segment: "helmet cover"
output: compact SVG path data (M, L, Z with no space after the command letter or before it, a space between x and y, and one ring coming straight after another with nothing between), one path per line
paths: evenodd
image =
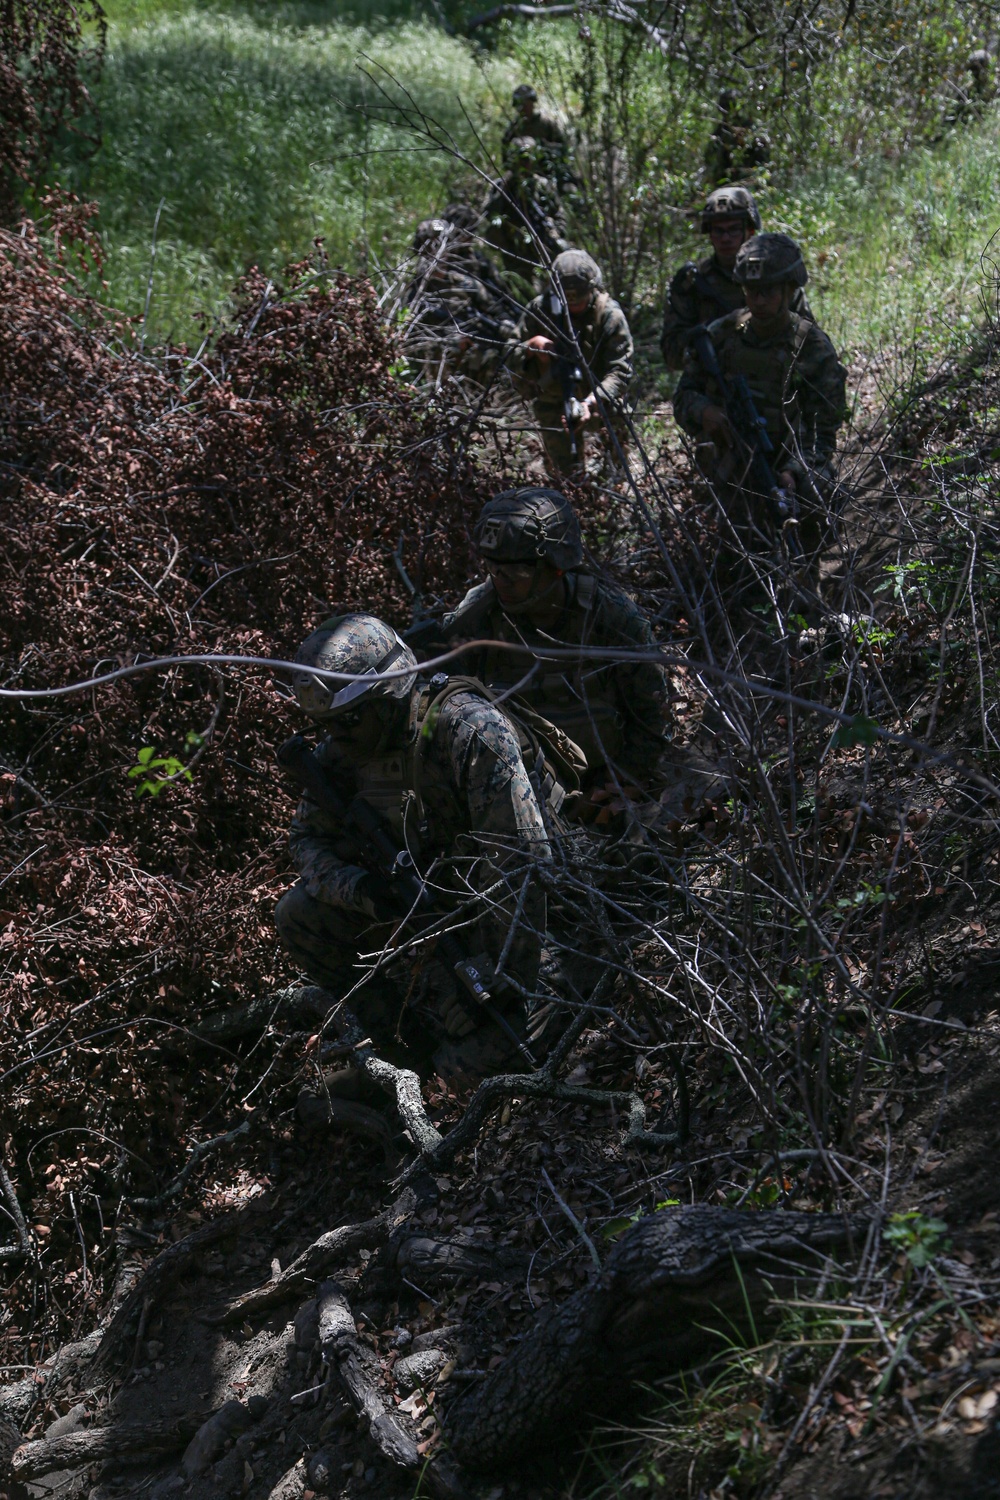
M553 280L559 280L567 294L578 293L582 294L601 289L603 285L602 274L597 264L587 252L571 247L557 255L552 263L551 271Z
M761 233L744 242L738 251L733 271L734 279L740 284L760 287L775 286L789 283L799 287L806 286L808 275L799 246L790 236L782 233Z
M356 614L337 617L327 622L305 639L294 660L304 668L294 676L292 686L300 708L319 723L331 721L347 709L356 707L375 699L408 700L415 679L417 664L415 656L390 626L373 616ZM311 668L346 674L353 679L345 682L321 678ZM386 677L382 674L407 670L413 669L406 675Z
M716 188L709 196L701 213L700 228L702 233L708 233L712 223L722 218L741 217L752 225L755 232L760 233L762 225L761 216L754 197L746 188L738 185Z
M475 525L472 539L483 559L500 563L534 562L545 559L562 573L577 568L583 563L583 550L578 519L572 505L560 491L542 487L526 487L521 489L503 492L486 503Z

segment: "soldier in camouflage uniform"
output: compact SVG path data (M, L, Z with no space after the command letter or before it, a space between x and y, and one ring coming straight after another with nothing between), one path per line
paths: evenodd
M483 638L537 648L584 645L599 648L648 650L656 645L648 620L630 595L585 567L578 519L568 500L559 491L531 487L502 493L486 504L474 528L474 539L488 575L442 623L445 643ZM606 783L611 770L628 782L649 780L669 739L669 700L665 670L656 662L540 662L526 680L531 660L508 652L483 649L468 659L468 668L494 692L507 693L516 688L515 705L524 704L553 724L585 752L588 786Z
M395 840L407 850L445 909L472 904L473 925L461 933L470 957L482 955L495 964L503 952L526 873L550 860L550 846L539 798L522 758L518 735L508 718L476 691L442 677L421 684L414 655L389 626L371 616L349 616L329 620L307 639L295 658L303 667L292 683L300 705L326 733L316 754L344 799L360 795L377 808ZM274 920L290 955L315 983L341 995L362 977L359 955L399 948L432 919L400 910L389 882L369 872L366 841L304 795L293 820L289 846L300 879L278 903ZM404 976L396 987L367 982L350 999L366 1029L383 1048L400 1036L414 1050L433 1051L438 1068L505 1066L517 1053L489 1020L476 1031L458 997L457 980L427 958L428 947L421 946L414 975ZM504 970L516 986L534 988L544 927L544 897L537 880L531 880L507 954ZM346 686L315 676L314 668L355 676ZM466 1037L457 1055L446 1038ZM517 1022L518 1002L508 1001L511 1023ZM476 891L490 893L477 906Z
M524 311L507 361L519 393L531 400L550 468L556 474L570 474L584 465L584 435L589 431L605 432L605 416L610 418L624 447L625 434L623 418L632 374L633 340L622 308L604 291L600 269L587 253L577 249L564 251L553 261L551 290L535 298ZM565 376L575 370L579 378L569 382Z
M756 168L770 160L771 144L764 132L755 132L750 118L738 111L735 95L730 90L723 90L719 96L719 120L705 147L703 157L709 181L719 183L742 177L752 176Z
M516 308L485 255L478 251L468 233L444 219L429 219L418 225L412 245L417 259L411 279L402 296L410 313L404 337L410 359L422 363L426 377L434 381L457 369L479 379L490 374L516 327Z
M508 171L488 197L483 209L484 239L500 256L505 272L518 278L520 286L529 289L540 266L567 248L565 217L556 184L546 176L538 143L529 137L515 137L507 150Z
M694 329L740 309L744 306L743 288L733 275L736 259L740 246L762 230L761 218L754 196L742 185L717 188L709 196L701 213L700 228L712 243L712 253L697 262L689 261L680 267L672 279L666 300L660 346L667 369L683 370L688 337ZM796 288L790 310L812 321L812 315L801 288Z
M724 377L745 376L758 414L764 420L775 451L771 463L780 485L798 500L800 542L804 554L814 557L825 536L827 498L833 485L833 457L839 428L846 417L845 372L829 339L816 324L792 310L795 293L809 278L798 245L784 234L760 234L747 241L739 251L733 273L745 292L747 307L709 324L708 331ZM698 442L698 463L715 487L735 526L754 550L772 524L763 497L752 494L746 482L747 455L724 411L724 395L689 350L683 375L674 394L674 414L680 426Z
M517 113L507 127L502 140L502 158L505 166L509 164L509 151L514 141L529 137L538 143L541 161L561 192L574 181L569 154L569 142L564 124L556 113L539 105L537 92L531 85L521 84L513 91L512 104Z

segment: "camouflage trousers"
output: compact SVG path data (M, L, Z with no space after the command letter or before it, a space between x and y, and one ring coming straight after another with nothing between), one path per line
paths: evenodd
M408 956L388 964L387 971L361 983L348 1002L367 1033L390 1061L425 1069L430 1063L447 1080L473 1080L512 1067L519 1058L515 1048L487 1017L472 1035L454 1040L446 1035L442 1022L442 991L454 982L441 965L433 961L425 967L421 984L410 971L417 967ZM318 901L300 881L279 900L274 916L278 934L289 955L313 982L341 997L365 976L360 954L375 954L388 945L396 930L396 923L377 923L365 915ZM512 1012L506 1018L517 1029L518 1016Z
M362 913L327 904L312 897L300 881L286 892L276 907L274 917L279 936L290 956L312 981L335 995L341 995L362 977L358 965L360 952L376 952L389 942L394 924L377 923ZM386 993L384 986L369 985L358 992L356 1010L367 1030L386 1038L395 1034L401 1004Z
M617 462L617 455L606 431L602 428L577 429L575 436L577 453L573 456L570 436L563 421L562 403L556 405L536 401L531 404L549 465L555 475L570 475L581 472L587 455L597 446L607 450L613 461ZM624 450L627 443L626 431L615 424L615 433Z
M763 578L778 571L795 593L802 608L818 587L820 557L836 538L836 519L829 507L826 485L820 476L799 482L795 521L784 528L775 514L770 498L755 491L726 453L720 462L713 444L698 444L697 464L732 528L724 527L715 561L715 583L730 603L751 604L762 595Z

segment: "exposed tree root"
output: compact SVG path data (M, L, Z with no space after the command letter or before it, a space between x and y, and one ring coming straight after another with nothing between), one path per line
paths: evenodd
M376 1374L357 1337L354 1317L340 1287L335 1282L325 1282L319 1290L319 1339L327 1369L336 1373L345 1388L356 1411L368 1420L370 1436L382 1454L394 1465L414 1469L420 1460L416 1444L386 1409L375 1387Z
M665 1210L641 1221L623 1237L598 1277L561 1306L541 1316L514 1352L482 1384L451 1407L445 1423L455 1457L469 1469L501 1469L561 1433L568 1435L589 1410L606 1404L639 1374L665 1374L704 1358L712 1329L719 1333L719 1352L741 1326L751 1338L774 1295L794 1284L815 1281L828 1250L848 1246L861 1227L835 1215L773 1211L743 1212L699 1206Z
M225 1215L199 1227L183 1239L165 1249L148 1266L116 1312L105 1330L91 1369L91 1380L110 1372L118 1357L127 1332L134 1319L141 1314L144 1307L148 1308L167 1283L191 1263L204 1249L221 1241L238 1230L242 1215L234 1213Z
M131 1425L111 1425L24 1444L15 1451L10 1464L13 1477L22 1483L53 1471L74 1469L111 1458L159 1458L179 1450L195 1435L204 1423L206 1414L202 1411L185 1413L168 1421Z
M230 1325L275 1306L306 1289L310 1283L334 1269L347 1257L362 1249L374 1249L388 1242L391 1234L411 1217L418 1198L412 1189L406 1189L392 1205L369 1220L339 1227L322 1235L304 1251L274 1280L235 1299L218 1319L221 1324Z

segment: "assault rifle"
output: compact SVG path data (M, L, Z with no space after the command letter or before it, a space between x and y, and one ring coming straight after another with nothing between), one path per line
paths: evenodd
M360 795L349 800L336 790L325 770L303 736L296 734L279 747L276 759L314 803L359 837L369 856L371 873L384 880L402 915L411 910L434 911L434 903L408 852L398 848L378 811ZM443 930L436 937L438 950L457 978L459 1003L477 1025L484 1013L496 1024L534 1070L537 1060L493 1003L490 990L477 964L468 957L454 934Z
M727 419L736 436L749 455L748 477L751 489L766 500L777 528L784 535L790 553L797 556L801 551L797 537L798 518L795 496L780 485L772 464L775 448L764 419L757 411L746 377L742 375L726 376L722 372L714 345L706 327L700 324L689 334L688 343L700 367L716 383Z
M425 608L423 592L418 588L405 565L402 553L405 536L403 532L396 548L391 555L399 577L411 600L412 608L411 624L400 638L423 660L428 656L448 649L449 644L443 632L440 620Z
M562 297L553 290L548 295L547 313L557 332L555 353L551 356L555 361L562 397L562 413L569 437L570 458L575 462L582 457L576 431L582 416L582 407L576 393L583 379L577 344L568 307Z

